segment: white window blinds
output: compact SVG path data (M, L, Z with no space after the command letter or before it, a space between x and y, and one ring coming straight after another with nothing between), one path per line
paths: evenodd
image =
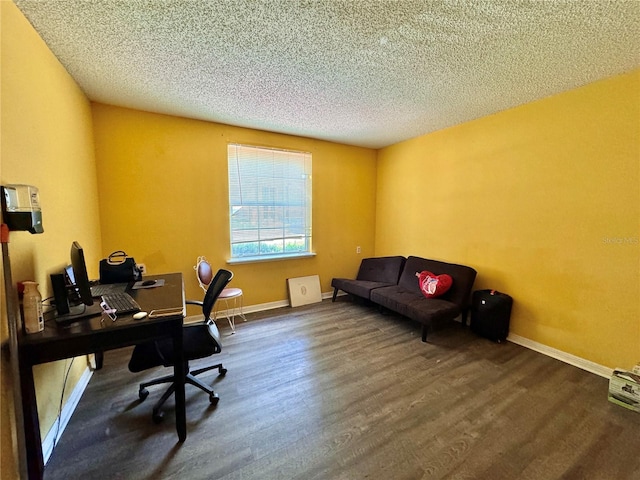
M228 144L228 163L231 255L231 259L240 259L293 256L311 253L311 176L312 160L311 153L281 150L234 144Z

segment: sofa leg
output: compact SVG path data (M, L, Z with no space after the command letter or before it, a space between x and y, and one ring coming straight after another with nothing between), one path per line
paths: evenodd
M335 302L337 294L339 289L338 288L334 288L333 296L332 298L332 302Z
M426 343L427 341L428 326L425 324L423 324L422 327L422 342Z

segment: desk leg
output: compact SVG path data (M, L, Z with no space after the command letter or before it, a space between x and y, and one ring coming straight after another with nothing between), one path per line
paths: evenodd
M44 473L44 465L38 415L32 366L23 360L20 363L21 388L24 422L25 441L28 477L31 480L35 479L42 480Z
M185 387L186 367L184 359L183 342L183 328L181 324L173 337L173 345L176 358L174 366L175 392L175 403L176 427L180 443L184 442L187 436L186 427Z

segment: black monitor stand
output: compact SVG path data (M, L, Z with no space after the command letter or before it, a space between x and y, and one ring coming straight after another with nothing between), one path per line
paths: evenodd
M71 307L69 313L65 314L60 314L56 313L55 318L55 322L60 325L66 325L81 320L99 316L104 312L98 303L88 306L83 304Z
M66 325L81 320L98 316L102 314L102 309L98 302L91 305L87 305L83 304L70 306L69 303L68 286L66 284L63 274L50 274L55 299L56 309L55 322L62 325Z

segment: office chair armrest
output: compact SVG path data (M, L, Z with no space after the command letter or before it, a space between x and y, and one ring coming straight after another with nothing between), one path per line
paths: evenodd
M202 301L190 300L185 300L185 304L190 305L196 305L201 307L203 306L203 302Z

